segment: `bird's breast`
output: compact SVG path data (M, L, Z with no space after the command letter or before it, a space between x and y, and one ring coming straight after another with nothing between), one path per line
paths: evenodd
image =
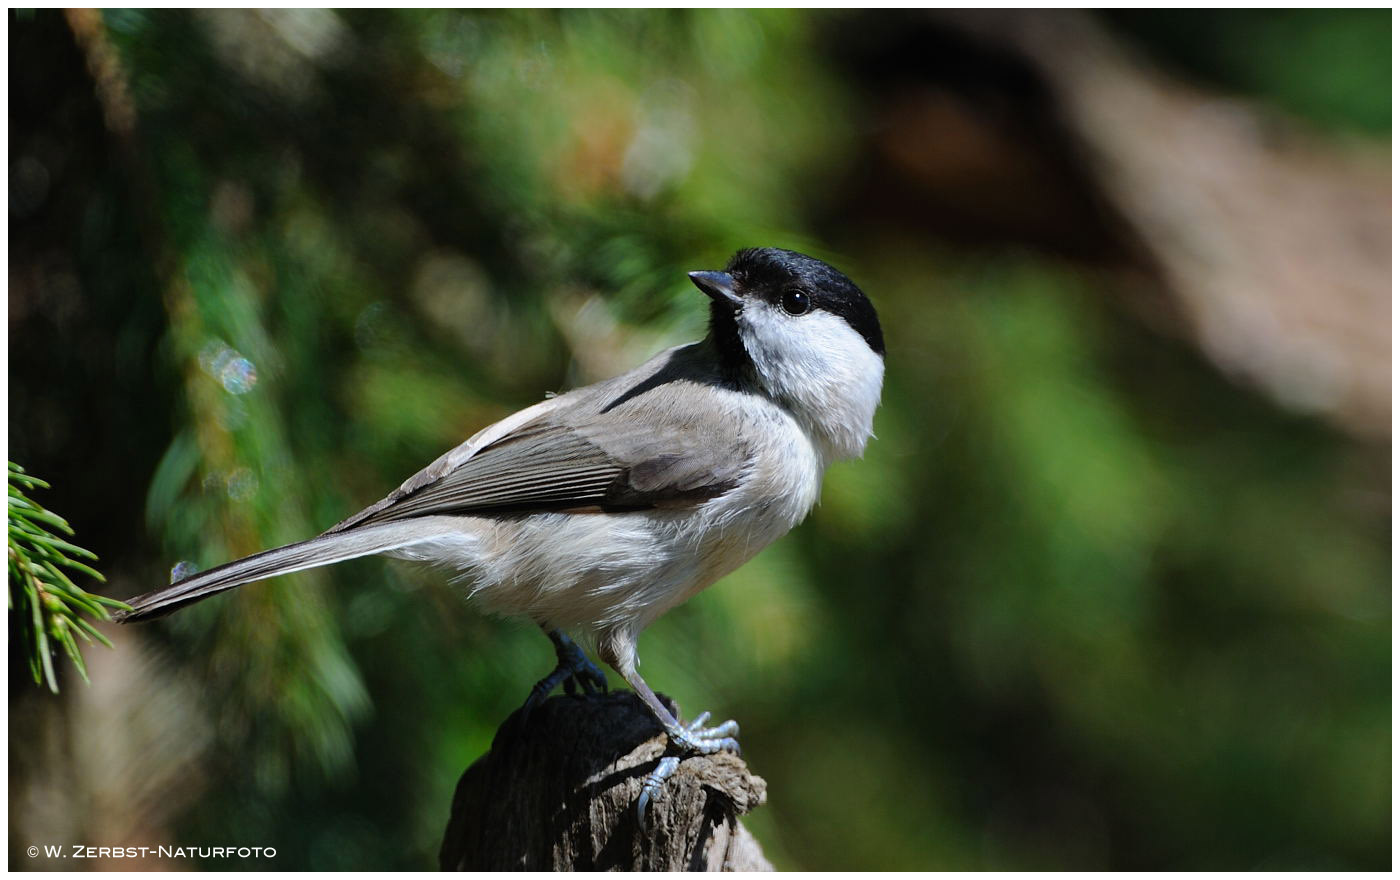
M776 408L753 412L740 428L749 459L734 487L717 496L685 507L590 513L544 513L505 518L463 519L463 529L473 536L454 566L473 583L473 595L493 610L507 614L525 614L546 625L599 633L623 627L639 630L660 615L736 569L803 520L818 498L823 460L797 421Z

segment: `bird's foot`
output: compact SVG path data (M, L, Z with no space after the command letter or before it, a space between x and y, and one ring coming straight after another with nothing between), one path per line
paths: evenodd
M704 726L712 714L707 711L702 713L688 725L678 724L673 728L666 730L673 745L684 752L703 755L713 754L720 751L739 752L741 748L736 738L739 732L739 726L736 721L729 720L710 728Z
M602 694L608 691L607 679L602 670L589 659L581 648L571 641L567 641L565 645L557 648L559 668L568 670L562 682L565 693L571 696L580 693L587 695Z
M607 680L605 675L569 637L558 631L550 631L549 636L555 647L557 662L556 668L533 686L521 711L522 723L562 683L565 693L572 695L582 692L589 695L607 693Z
M713 727L704 727L711 713L703 712L688 725L677 723L665 727L671 745L644 781L637 803L637 820L645 830L648 804L658 796L664 784L677 770L683 758L695 755L708 755L723 751L739 754L740 748L737 738L740 729L736 721L729 720Z

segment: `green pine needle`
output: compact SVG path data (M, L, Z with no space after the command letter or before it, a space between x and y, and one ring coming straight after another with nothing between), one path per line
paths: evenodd
M110 648L112 643L86 618L109 620L109 608L128 608L123 602L87 592L75 584L64 569L101 581L106 580L96 569L78 560L96 561L97 555L57 535L73 536L74 532L67 522L25 496L24 491L49 487L48 483L25 473L18 465L9 461L8 524L9 608L18 622L20 637L26 642L30 668L36 683L46 683L55 694L59 689L52 655L60 646L86 682L88 677L77 637L90 644L95 640Z

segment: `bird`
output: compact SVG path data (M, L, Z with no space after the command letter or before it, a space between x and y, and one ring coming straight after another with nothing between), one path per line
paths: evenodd
M529 618L549 635L558 665L531 690L527 710L561 684L591 693L606 689L606 678L569 634L582 637L643 701L674 746L646 779L638 805L640 816L683 756L739 750L735 721L708 726L708 711L686 724L661 701L638 672L637 637L651 622L736 569L801 522L817 503L826 467L865 453L885 378L885 346L874 304L850 278L824 261L787 249L764 247L739 250L721 271L691 271L687 277L710 299L708 332L701 340L666 350L624 374L547 398L484 428L412 476L387 496L309 540L271 549L206 570L130 600L115 618L123 624L153 619L251 582L374 554L430 564L469 584L471 600L493 614Z

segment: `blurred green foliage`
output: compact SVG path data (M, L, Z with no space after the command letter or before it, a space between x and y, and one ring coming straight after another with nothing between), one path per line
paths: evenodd
M703 332L704 308L683 272L719 266L740 245L788 246L832 259L867 290L881 312L889 347L886 394L866 460L833 468L812 521L642 636L646 677L691 714L704 707L743 723L745 755L771 792L751 824L778 866L823 869L1384 867L1390 850L1389 505L1383 456L1228 382L1184 343L1158 335L1113 307L1094 274L1026 249L944 250L890 225L815 231L859 147L861 98L826 52L841 17L788 11L206 12L110 10L102 17L123 85L97 99L59 15L11 16L12 168L44 167L44 197L11 204L12 258L32 256L32 298L12 308L11 448L46 473L75 475L63 505L136 593L158 584L177 560L203 566L311 535L373 500L480 427L553 391L610 375ZM279 868L430 868L456 780L553 659L533 626L476 615L457 586L413 568L370 559L249 587L143 632L168 644L168 663L198 681L220 736L206 759L212 782L177 827L179 840L276 846ZM1369 131L1388 132L1388 64L1321 37L1294 53L1296 32L1265 16L1195 14L1193 25L1239 73L1230 86ZM1179 44L1166 13L1127 29L1166 53ZM1349 34L1386 25L1385 14L1339 13L1316 21ZM127 101L139 125L128 135L102 128L103 112Z
M1103 13L1109 22L1136 37L1153 55L1198 79L1200 83L1266 99L1280 107L1331 128L1383 136L1390 135L1392 111L1390 69L1392 48L1390 16L1377 9L1304 9L1255 10L1114 10Z

